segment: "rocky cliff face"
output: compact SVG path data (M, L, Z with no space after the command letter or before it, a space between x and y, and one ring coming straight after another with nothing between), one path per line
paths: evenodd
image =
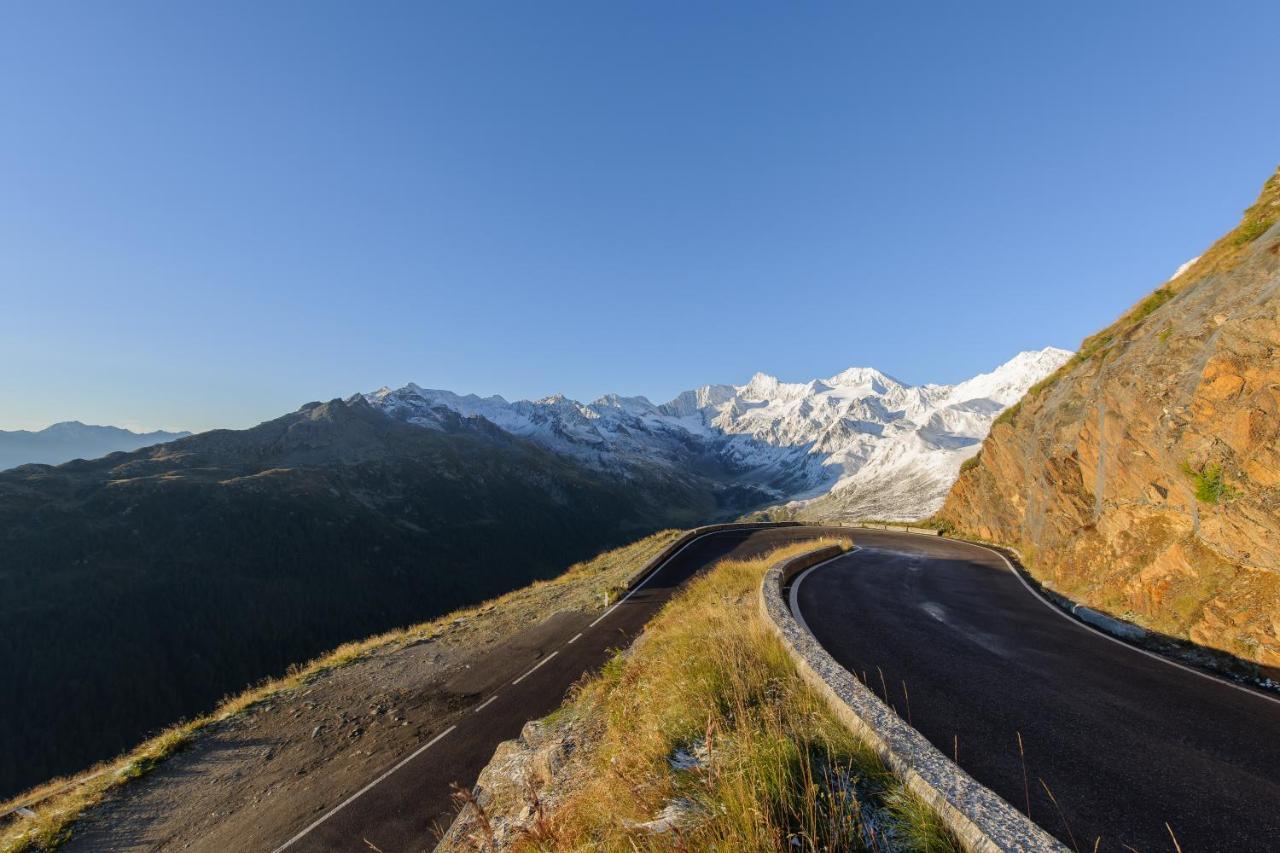
M1269 666L1280 666L1280 223L1280 170L1236 229L1106 330L1085 341L1078 355L996 422L975 464L967 465L938 516L959 530L1022 548L1033 574L1068 596L1144 625Z

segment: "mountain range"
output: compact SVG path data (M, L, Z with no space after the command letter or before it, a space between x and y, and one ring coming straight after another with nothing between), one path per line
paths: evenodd
M24 464L35 463L56 465L76 459L94 459L116 451L128 451L185 437L191 433L158 431L139 433L113 426L88 425L77 421L67 421L54 424L42 430L0 431L0 471Z
M704 385L657 406L644 397L604 396L588 405L557 395L534 401L509 402L500 396L480 397L408 385L359 396L397 421L434 429L451 415L483 418L503 430L596 469L624 476L661 475L721 494L736 493L740 507L789 503L788 512L822 518L886 517L915 520L938 509L964 461L976 453L993 420L1037 382L1051 374L1070 358L1072 353L1053 347L1021 353L992 371L954 385L910 385L872 368L854 367L830 377L791 384L759 372L745 385Z

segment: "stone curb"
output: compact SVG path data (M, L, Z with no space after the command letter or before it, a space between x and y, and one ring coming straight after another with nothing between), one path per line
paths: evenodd
M771 566L760 587L760 608L771 626L779 635L805 680L822 695L841 721L868 743L903 782L933 809L968 850L989 853L996 851L1064 851L1068 849L991 790L985 788L949 759L876 696L868 687L838 664L790 612L783 590L800 572L841 555L841 548L829 545Z

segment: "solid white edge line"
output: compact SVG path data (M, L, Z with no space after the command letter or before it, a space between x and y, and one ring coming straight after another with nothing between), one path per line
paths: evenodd
M728 533L755 532L759 530L765 530L788 529L788 528L765 527L761 528L725 531L721 530L710 531L695 537L670 556L659 566L647 576L642 581L629 591L627 595L607 610L587 627L593 627L601 621L637 592L651 580L685 550L706 537ZM799 527L806 527L811 525L799 525Z
M854 546L846 552L815 565L802 572L792 580L789 598L789 603L792 614L805 631L812 635L814 634L800 612L798 600L798 592L800 585L807 575L819 568L861 550L860 546Z
M446 729L381 775L349 797L340 804L312 823L283 844L273 850L272 853L280 853L305 836L354 801L394 773L427 749L456 729L457 725L451 725Z
M1067 621L1122 647L1195 675L1217 684L1235 689L1249 695L1278 704L1280 699L1257 690L1181 663L1124 641L1071 616L1048 600L1032 586L1004 555L995 549L976 543L953 539L954 542L962 542L998 555L1024 587L1042 604Z
M566 645L572 644L582 637L582 632L580 632L577 634L566 643Z
M499 694L495 694L474 709L474 713L479 713L480 711L498 698L499 698Z
M558 650L550 653L550 654L543 658L528 671L512 682L512 686L518 684L558 654Z
M738 531L710 531L691 540L669 557L659 566L628 592L628 594L614 605L608 609L587 627L593 627L601 621L637 592L651 580L685 550L706 537L726 532L740 532Z
M1048 600L1032 586L1002 553L989 546L966 540L927 534L920 534L907 531L877 531L887 533L904 533L929 539L959 543L990 552L999 557L1024 587L1031 593L1034 598L1057 615L1074 625L1091 632L1109 641L1129 650L1195 675L1217 684L1232 688L1254 697L1279 704L1280 698L1187 665L1123 641L1072 616Z

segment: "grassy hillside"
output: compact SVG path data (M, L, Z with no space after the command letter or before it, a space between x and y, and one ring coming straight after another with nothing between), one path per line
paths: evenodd
M223 696L344 641L421 620L551 575L566 564L654 529L715 515L709 496L664 482L614 482L503 433L485 422L444 416L437 430L398 424L362 403L333 400L244 431L216 431L136 452L59 466L26 466L0 474L0 665L7 687L0 694L0 796L115 754L172 720L205 712Z

